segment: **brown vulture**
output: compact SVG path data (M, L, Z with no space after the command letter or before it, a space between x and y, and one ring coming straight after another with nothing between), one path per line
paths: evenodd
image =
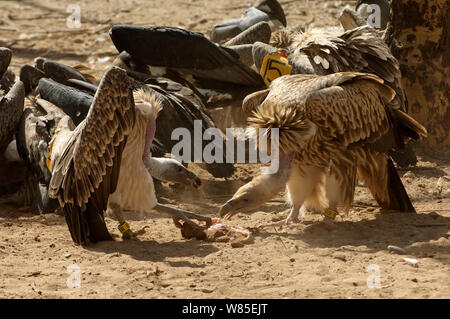
M396 94L388 106L408 112L407 100L402 87L400 66L397 60L392 54L386 44L373 28L366 25L346 31L315 29L304 31L297 27L284 29L272 34L271 45L260 43L254 43L253 54L256 67L260 68L265 55L278 50L285 50L288 56L289 62L292 67L292 74L311 74L324 75L339 72L359 72L375 74L384 80L385 84L395 90ZM399 165L406 166L415 164L417 160L413 150L409 145L403 149L390 154Z
M342 207L346 212L352 205L356 177L365 183L380 206L385 209L403 211L415 211L388 153L403 146L404 140L410 138L419 139L427 134L425 128L401 110L390 106L395 96L395 91L379 77L372 74L349 72L341 72L323 76L315 75L287 75L275 79L267 90L261 91L248 96L243 103L244 110L248 115L248 130L251 136L261 129L270 136L272 128L279 128L279 171L275 174L258 176L248 184L240 188L236 193L220 210L220 215L229 216L255 208L275 195L287 184L288 199L293 207L285 223L298 221L297 216L302 205L318 210L332 218L337 214L337 207Z

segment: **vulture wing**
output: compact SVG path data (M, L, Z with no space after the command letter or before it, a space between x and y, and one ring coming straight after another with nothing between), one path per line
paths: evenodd
M103 213L107 206L109 195L115 191L119 175L122 152L135 121L135 112L132 92L127 75L122 69L112 67L107 70L101 81L87 116L65 140L63 135L58 139L60 133L55 135L53 149L55 150L51 157L53 169L49 192L51 197L57 198L63 207L66 220L74 242L78 244L85 244L89 241L110 240L110 236L103 218Z
M295 159L307 165L326 167L332 162L331 171L341 182L341 188L348 195L347 202L351 202L353 185L352 170L357 165L359 177L364 180L380 206L387 209L406 211L415 211L391 160L386 154L391 149L396 147L400 137L397 127L397 121L407 122L410 128L418 127L405 113L403 117L393 115L398 110L392 110L387 106L394 97L396 93L378 77L371 74L344 72L325 76L305 75L296 75L280 77L272 82L269 94L248 120L253 127L280 127L280 146L285 153L295 152Z
M24 86L21 81L17 81L8 93L0 99L0 154L2 154L9 143L12 139L22 114L24 106L24 101L25 95Z
M403 111L407 110L406 99L401 84L401 74L398 61L391 53L385 42L368 26L363 26L345 32L339 36L322 34L314 34L304 40L299 47L299 51L307 54L315 67L319 69L321 74L327 74L339 72L358 72L371 73L375 74L381 78L392 88L396 91L396 96L390 104L390 106Z
M232 50L216 45L201 34L177 28L154 26L147 27L130 25L114 25L110 31L110 37L119 52L126 51L137 61L147 65L172 68L182 72L191 74L200 78L216 80L241 85L258 87L264 85L260 75L239 61L239 56Z
M378 77L370 74L346 73L337 73L325 77L317 78L316 88L306 97L305 106L306 117L316 124L325 138L322 142L325 149L330 151L330 158L334 165L337 174L346 172L351 165L352 160L349 155L356 159L359 178L364 181L381 207L386 209L404 211L415 211L391 159L385 154L402 142L397 131L397 124L393 118L388 104L395 97L395 92Z
M40 96L44 99L56 105L63 110L66 114L70 116L75 125L79 125L86 117L93 101L91 95L69 86L61 84L52 80L45 78L39 79L38 89Z

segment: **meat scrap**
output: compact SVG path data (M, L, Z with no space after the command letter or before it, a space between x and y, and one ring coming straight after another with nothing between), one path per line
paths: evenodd
M211 241L218 242L229 242L233 248L241 247L247 244L252 243L253 239L252 232L249 230L243 227L225 224L221 222L221 219L217 218L211 218L211 225L207 225L199 227L193 227L190 223L176 224L177 227L181 229L181 233L184 238L194 238L201 240Z

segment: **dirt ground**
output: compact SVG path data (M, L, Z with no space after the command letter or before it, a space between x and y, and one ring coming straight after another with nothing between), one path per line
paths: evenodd
M354 206L347 216L340 216L335 226L329 230L320 223L321 216L309 213L301 223L280 231L274 228L254 234L254 242L239 248L232 248L230 244L183 239L180 232L166 216L154 213L142 215L128 211L127 216L133 230L149 226L139 241L121 241L116 220L106 217L107 225L116 238L115 242L103 242L84 248L73 245L63 217L54 214L37 216L31 215L28 208L0 205L0 298L342 298L450 298L450 149L436 150L418 148L419 162L416 167L399 172L418 214L382 213L365 187L358 186ZM0 1L0 45L12 48L14 52L12 67L17 72L24 63L32 64L35 57L42 56L72 65L83 64L93 68L94 74L99 75L117 54L108 35L109 26L118 23L178 26L207 34L214 24L224 19L238 17L252 1L173 0L157 1L116 0L104 1L40 1ZM161 202L209 216L217 216L218 209L237 189L258 172L256 165L239 165L236 174L228 180L215 179L201 168L191 165L203 180L203 188L196 192L186 187L164 184L158 195ZM300 1L282 1L289 25L313 22L315 26L337 25L337 16L346 3L353 5L354 1ZM289 210L281 195L249 215L239 214L231 219L231 224L249 227L285 218ZM68 4L78 4L81 9L81 29L67 29ZM81 288L68 288L74 275L72 266L80 270ZM393 254L387 250L388 244L405 248L408 255ZM419 260L417 267L403 263L403 256Z

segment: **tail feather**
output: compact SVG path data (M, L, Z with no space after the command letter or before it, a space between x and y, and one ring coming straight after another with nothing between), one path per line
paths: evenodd
M401 180L391 159L383 154L377 153L376 158L378 164L376 168L362 165L358 165L358 178L364 181L379 205L384 209L406 212L415 212L415 210Z
M426 128L410 116L402 111L400 110L392 109L394 119L395 119L398 126L399 132L401 136L409 137L417 140L422 137L424 138L427 137L427 132Z

